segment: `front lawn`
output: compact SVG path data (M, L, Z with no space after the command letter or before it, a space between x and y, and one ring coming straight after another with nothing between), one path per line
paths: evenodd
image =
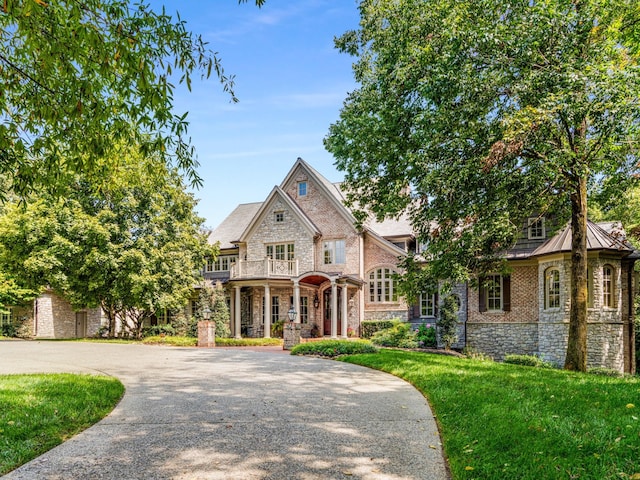
M382 350L376 354L340 357L345 361L389 372L410 382L427 397L439 424L444 448L454 479L581 479L603 480L608 479L640 479L640 377L617 378L529 367L422 353L390 350Z
M66 374L41 374L37 375L0 375L0 475L7 473L59 444L103 418L114 408L124 393L124 387L118 380L110 377Z

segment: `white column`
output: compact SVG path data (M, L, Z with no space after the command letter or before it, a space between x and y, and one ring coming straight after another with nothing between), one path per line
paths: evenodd
M234 314L234 335L236 339L241 338L241 286L235 286L235 291Z
M337 315L338 311L337 292L337 285L335 281L331 281L331 296L332 294L331 301L331 338L337 338Z
M265 300L264 303L264 338L270 338L270 327L271 307L271 303L270 288L269 284L265 284L264 289Z
M348 323L348 288L346 284L342 285L342 314L341 333L341 337L346 339L348 337L347 333Z
M293 307L297 313L295 321L296 323L300 323L301 321L300 302L300 289L299 284L297 280L295 280L293 284L293 290L294 296L293 294L294 303Z

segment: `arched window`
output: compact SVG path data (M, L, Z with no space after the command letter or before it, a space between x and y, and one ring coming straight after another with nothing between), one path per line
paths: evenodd
M380 268L369 272L369 298L370 302L378 303L385 302L393 302L397 301L397 295L395 286L394 271L388 268Z
M545 296L545 308L549 309L552 308L560 308L560 271L556 268L550 268L545 271L545 284L544 288Z
M603 270L602 284L603 298L603 307L614 308L615 306L615 278L614 274L615 272L614 268L610 265L604 265Z

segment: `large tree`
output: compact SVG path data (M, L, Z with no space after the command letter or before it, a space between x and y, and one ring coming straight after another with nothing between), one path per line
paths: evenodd
M12 179L11 189L21 194L43 186L57 191L67 186L76 171L98 176L103 172L96 168L96 160L105 157L114 141L138 145L143 153L156 152L158 161L179 166L193 184L201 184L195 168L197 164L187 134L186 114L172 112L174 80L190 88L192 75L199 74L208 78L213 71L234 100L232 78L225 75L217 56L202 38L191 33L179 16L172 17L164 11L154 11L148 3L125 0L3 0L0 4L0 172ZM265 0L256 0L256 5L261 6Z
M359 58L353 69L360 86L347 97L338 121L332 125L324 144L337 160L337 166L345 172L350 201L363 206L380 217L408 211L421 240L429 242L426 274L432 278L471 279L500 266L500 253L513 244L527 215L551 213L572 220L571 297L569 337L565 368L586 370L586 221L588 185L600 182L615 185L614 194L634 179L638 171L637 152L640 87L640 10L635 0L531 0L365 0L360 3L361 27L337 39L338 48Z
M200 229L202 221L194 211L196 200L186 192L181 177L174 171L166 169L151 176L144 173L149 167L158 168L155 160L141 158L133 148L121 147L117 150L121 165L96 185L78 176L67 198L53 197L46 193L32 194L26 205L17 202L6 205L0 220L0 270L20 280L22 286L33 289L48 287L67 298L74 307L101 306L109 320L110 333L114 333L116 319L120 318L133 334L139 335L143 319L159 311L182 308L192 294L206 256L216 256L215 248L210 247Z

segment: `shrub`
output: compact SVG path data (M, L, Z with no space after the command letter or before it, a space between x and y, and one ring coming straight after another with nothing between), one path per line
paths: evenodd
M14 324L5 324L0 327L0 336L9 337L16 337L17 335L17 330Z
M278 320L272 324L271 331L271 335L274 337L279 338L283 338L284 322L283 320Z
M535 355L507 354L504 359L504 363L535 367L544 368L553 368L553 364L549 362L545 361L541 358Z
M444 298L443 304L440 310L440 316L438 325L440 336L446 350L449 350L452 344L458 340L457 329L457 325L458 315L457 317L458 307L456 299L452 294Z
M322 340L324 341L311 342L299 344L293 347L291 351L291 355L314 355L326 357L335 357L341 355L346 355L368 353L377 353L377 348L367 341L331 340Z
M142 343L147 344L155 344L177 346L189 346L189 347L197 345L197 339L192 337L176 336L151 336L143 339Z
M277 338L243 338L239 339L233 338L216 338L216 345L219 346L271 346L282 345L282 340Z
M169 324L159 325L151 326L143 328L142 333L143 338L147 337L165 335L172 336L176 335L176 331L173 325Z
M423 324L425 323L419 325L416 334L416 340L419 346L425 348L435 348L437 345L436 335L436 331L434 326L430 324Z
M411 325L408 323L403 323L397 322L392 327L375 333L371 338L371 342L376 345L388 347L411 348L418 348L418 343L416 339L416 334L411 329Z
M495 360L491 356L483 352L481 352L471 347L465 347L463 351L464 355L468 358L473 360L482 361L487 361L492 362Z
M376 332L387 329L393 327L396 323L400 323L398 319L392 320L383 320L367 321L363 321L361 325L362 338L367 339L372 337Z

